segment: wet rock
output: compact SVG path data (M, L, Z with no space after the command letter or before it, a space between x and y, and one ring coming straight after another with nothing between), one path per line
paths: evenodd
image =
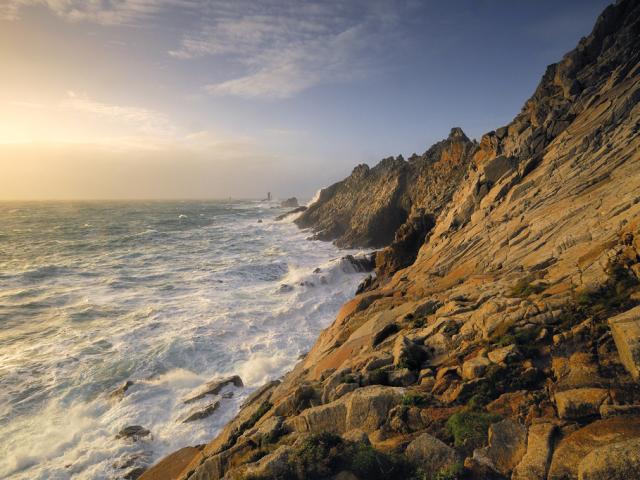
M423 433L410 443L405 450L405 454L408 459L415 464L421 467L423 471L428 472L436 473L445 468L453 466L462 462L462 458L455 450L436 438L427 433Z
M300 206L296 208L295 208L277 216L274 221L280 221L291 215L298 213L304 212L307 208L306 206Z
M632 375L636 380L640 380L640 306L632 309L624 313L611 318L608 321L621 361L625 367Z
M132 425L124 428L118 432L115 439L129 439L135 441L139 440L139 439L150 435L150 431L139 425Z
M128 380L121 385L110 393L109 396L114 399L117 400L121 400L125 395L129 388L134 385L134 381Z
M208 417L212 415L219 407L219 403L220 402L216 401L203 407L197 407L193 409L188 413L181 419L179 421L182 423L186 423L195 421L203 419Z
M136 480L141 477L141 475L145 472L145 468L143 467L135 467L123 475L124 480Z
M585 458L581 460L578 469L578 480L624 480L636 478L640 478L640 437L632 440L606 445L595 449L588 454Z
M201 399L208 395L218 395L222 389L228 385L233 385L236 387L243 387L243 383L241 379L238 375L234 375L224 378L215 380L208 382L205 386L189 395L183 402L187 404Z
M374 254L367 254L365 255L347 255L341 258L342 260L349 263L358 272L367 272L372 271L375 267L375 258Z

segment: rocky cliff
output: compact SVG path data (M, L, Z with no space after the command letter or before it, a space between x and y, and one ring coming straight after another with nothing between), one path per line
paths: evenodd
M331 327L324 331L309 354L288 375L257 390L219 436L203 448L177 452L144 474L142 478L221 479L331 478L338 479L417 478L428 479L640 479L640 104L640 2L621 0L604 10L591 34L557 64L549 66L535 92L511 124L487 133L477 146L458 130L420 157L387 159L375 167L358 166L349 178L324 190L298 223L341 245L389 246L381 255L388 267L379 280L344 306Z

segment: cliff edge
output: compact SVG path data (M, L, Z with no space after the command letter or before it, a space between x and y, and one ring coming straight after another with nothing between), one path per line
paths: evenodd
M172 455L144 474L141 479L384 479L605 479L638 478L640 467L640 63L640 2L620 0L603 11L590 35L558 63L548 67L536 91L512 122L485 135L477 145L458 130L419 157L386 159L373 168L358 166L348 178L322 191L319 199L298 220L298 224L339 245L387 246L379 255L380 278L344 306L333 324L323 332L312 350L287 376L256 391L218 437L204 447Z

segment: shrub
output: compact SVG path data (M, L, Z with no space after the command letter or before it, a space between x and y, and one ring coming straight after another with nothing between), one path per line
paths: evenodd
M465 410L453 414L447 421L447 428L453 437L455 446L458 447L472 446L484 443L490 425L500 420L501 416L484 412L472 410Z
M457 480L463 477L464 471L464 467L462 463L458 462L457 463L441 468L436 474L433 478L433 480Z
M424 405L428 403L428 399L422 395L414 393L406 393L402 399L402 404L408 406L420 406Z
M511 288L511 296L516 297L525 298L531 295L540 293L546 289L548 285L544 282L540 282L535 284L531 283L535 280L533 276L527 276L517 281L515 285Z
M386 370L382 369L377 369L369 372L369 383L373 385L388 385L388 375Z

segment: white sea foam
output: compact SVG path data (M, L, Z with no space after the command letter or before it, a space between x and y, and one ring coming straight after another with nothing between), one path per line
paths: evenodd
M149 465L180 447L208 442L236 412L245 397L266 381L280 377L311 347L321 329L330 324L341 304L351 297L361 277L330 243L304 240L307 235L289 223L269 220L284 211L269 204L236 201L232 203L197 202L97 205L71 209L62 205L21 205L18 215L0 204L0 220L10 233L0 239L0 248L11 249L0 291L0 439L0 478L27 479L71 479L117 478L129 470L117 467L134 457L132 465ZM184 424L180 420L193 408L215 400L207 397L187 406L182 400L209 379L239 373L246 387L227 387L233 398L220 398L221 409L207 419ZM119 430L128 425L143 425L152 435L135 443L114 439ZM126 380L134 382L120 402L108 395ZM81 228L90 219L93 229Z

